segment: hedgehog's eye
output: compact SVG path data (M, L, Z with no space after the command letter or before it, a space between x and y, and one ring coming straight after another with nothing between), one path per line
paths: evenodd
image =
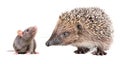
M61 37L68 37L70 34L70 32L66 32L62 33Z

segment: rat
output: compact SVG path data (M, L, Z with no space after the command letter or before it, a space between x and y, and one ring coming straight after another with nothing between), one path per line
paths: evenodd
M13 46L14 49L16 53L20 54L24 54L28 53L32 54L36 54L36 50L35 52L36 46L36 42L34 38L36 34L37 30L37 27L35 26L31 26L33 27L30 27L24 30L25 31L19 30L17 31L17 35L14 41Z

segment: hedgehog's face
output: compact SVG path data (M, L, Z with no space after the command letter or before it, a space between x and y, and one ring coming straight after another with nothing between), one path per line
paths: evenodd
M73 43L77 41L79 37L78 34L78 30L76 29L81 27L80 26L78 27L77 25L73 25L69 24L68 25L63 23L58 23L58 24L55 29L50 38L46 43L47 46L56 45L67 45Z

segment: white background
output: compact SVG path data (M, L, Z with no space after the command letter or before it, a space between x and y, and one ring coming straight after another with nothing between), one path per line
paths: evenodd
M120 24L120 4L119 0L77 0L35 0L0 0L0 64L42 64L120 64L120 60L119 62L120 56L120 28L119 30ZM47 47L46 48L45 43L51 35L52 32L57 22L59 15L63 12L68 11L78 7L100 7L100 8L105 10L105 11L110 17L112 21L114 29L114 41L110 49L106 52L109 53L105 56L95 56L90 53L84 54L85 55L74 54L73 51L77 49L76 48L71 46L57 46ZM35 24L38 28L38 31L35 38L37 42L37 49L36 49L39 54L34 55L29 54L21 55L17 55L13 52L9 52L9 50L13 50L13 47L12 47L14 39L15 38L17 34L17 30L19 29L23 30L30 26L34 26Z

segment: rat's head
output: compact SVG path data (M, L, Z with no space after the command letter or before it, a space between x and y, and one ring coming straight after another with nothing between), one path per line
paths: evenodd
M67 45L78 41L80 35L78 34L80 34L82 30L82 26L78 23L73 21L66 20L65 18L61 17L60 16L57 24L50 38L46 43L46 46L57 45Z
M35 26L31 27L30 27L26 29L22 32L21 30L18 30L18 35L22 37L23 39L28 40L33 39L37 31L37 27Z

